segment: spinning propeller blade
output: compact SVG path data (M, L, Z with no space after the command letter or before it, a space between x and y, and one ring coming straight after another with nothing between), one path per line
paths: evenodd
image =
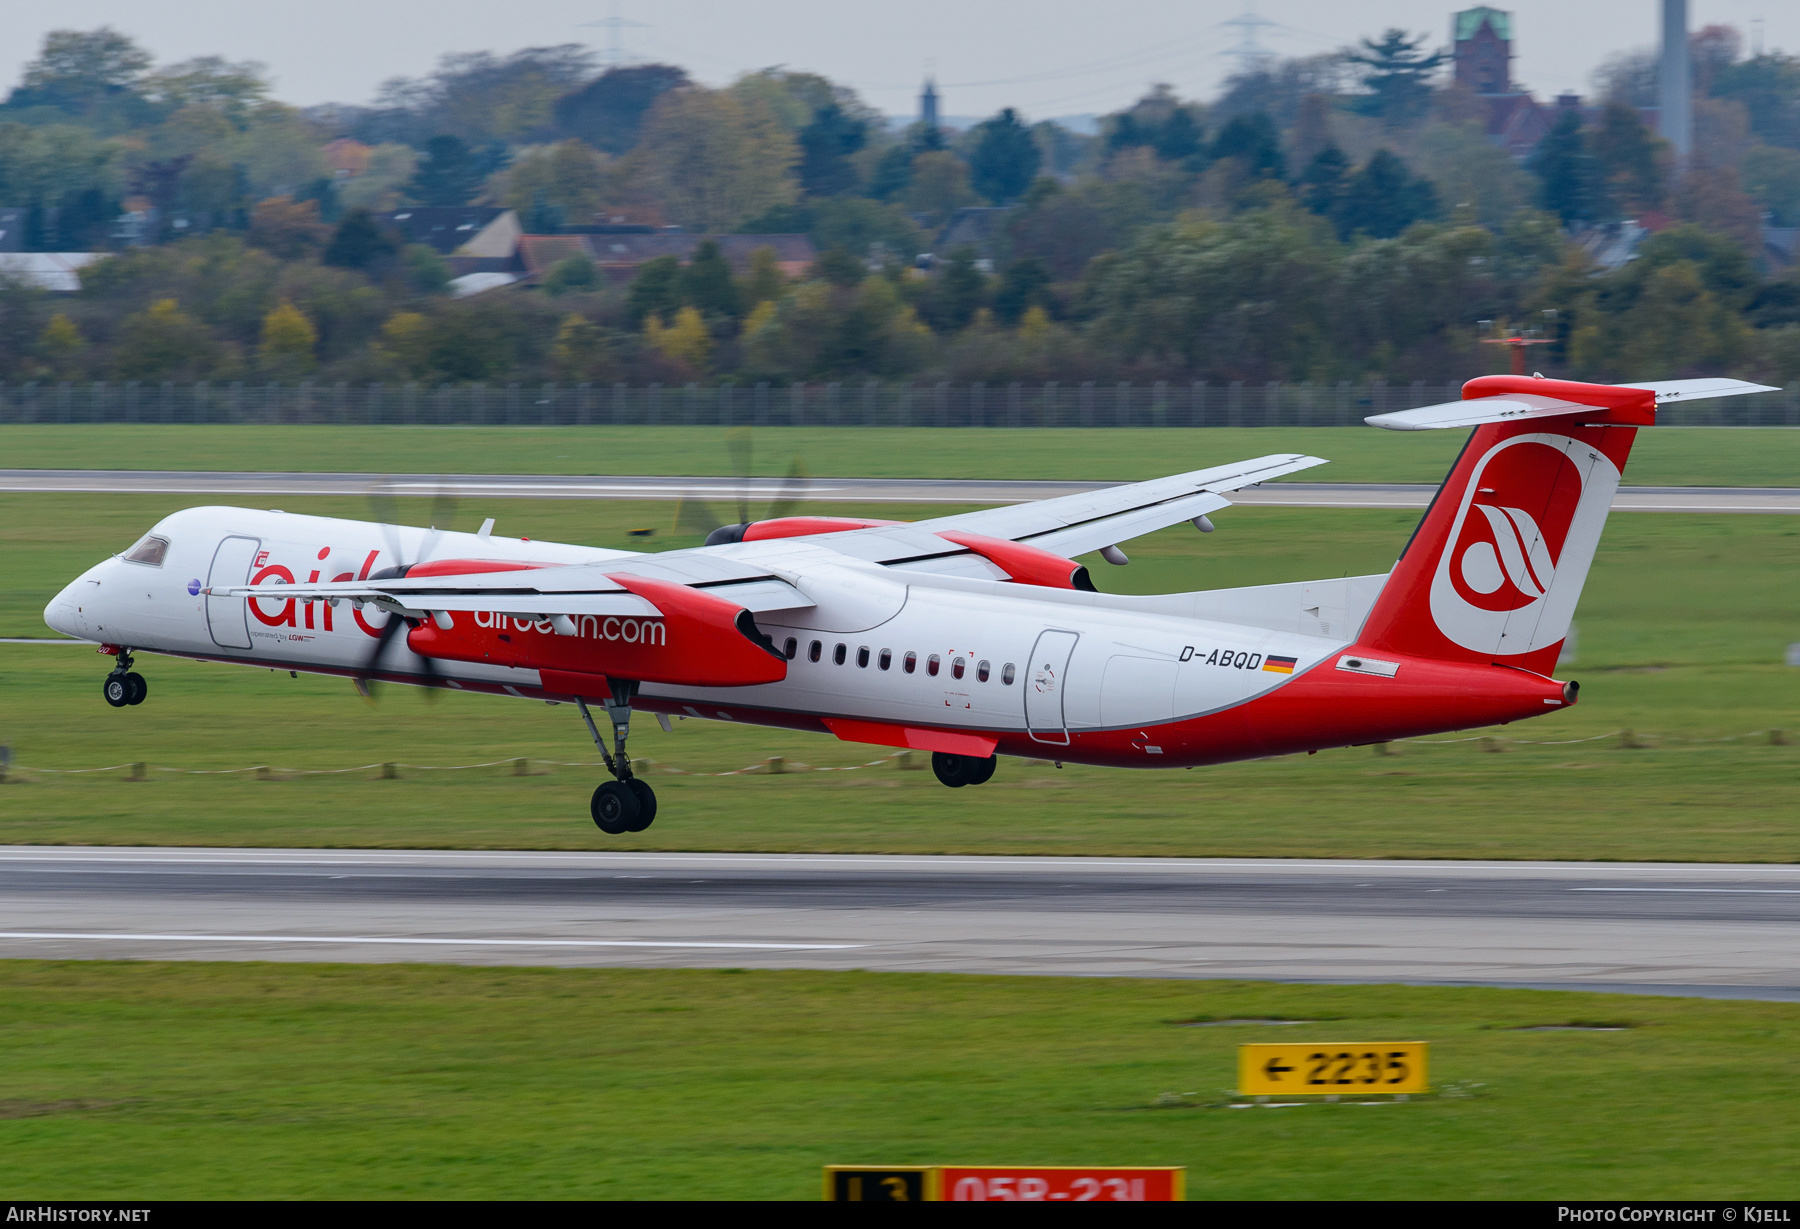
M371 511L382 528L391 564L372 573L371 579L403 576L410 568L431 558L442 534L450 525L456 513L457 499L447 484L441 484L433 497L429 526L413 558L408 558L397 521L397 507L392 482L386 478L367 492ZM417 626L418 622L390 612L357 678L358 690L373 704L382 659L392 641L404 630ZM423 696L429 704L436 701L436 688L430 685L442 677L432 658L420 656L421 672L427 681Z

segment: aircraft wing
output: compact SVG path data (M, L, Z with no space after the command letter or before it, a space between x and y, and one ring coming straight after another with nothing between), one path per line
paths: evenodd
M629 560L551 568L426 577L415 580L400 578L332 583L216 586L204 591L215 596L363 602L417 617L433 611L483 611L543 619L554 615L645 617L661 613L653 603L601 571L602 566L633 576L683 585L758 613L812 607L813 601L787 582L753 569L658 565L657 557L645 556Z
M1224 494L1277 477L1327 463L1324 459L1300 454L1273 454L1233 464L1026 504L982 510L913 523L910 527L930 533L953 530L1024 542L1059 555L1070 557L1114 545L1230 505Z

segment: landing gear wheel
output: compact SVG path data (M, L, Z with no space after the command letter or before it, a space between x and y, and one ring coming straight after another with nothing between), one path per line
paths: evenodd
M147 697L147 682L141 675L135 672L129 672L124 675L124 679L129 689L129 694L126 700L127 705L138 705Z
M639 805L639 813L636 821L631 824L627 831L638 832L645 830L653 823L657 810L657 800L652 788L641 779L634 777L624 783L636 797Z
M612 836L639 829L633 825L647 826L647 821L641 821L642 808L637 795L627 783L614 780L603 783L594 792L590 806L593 820L602 831Z
M996 766L996 756L981 758L948 753L934 752L932 756L932 767L939 781L946 786L954 788L985 783L992 777Z
M123 707L131 703L136 690L128 683L126 674L115 672L107 675L103 682L103 694L106 701L112 707Z

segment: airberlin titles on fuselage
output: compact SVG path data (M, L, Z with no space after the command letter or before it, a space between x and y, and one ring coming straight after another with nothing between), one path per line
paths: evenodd
M581 615L570 617L578 638L639 644L649 647L667 647L667 623L659 618L637 618L614 616ZM492 612L474 612L473 620L477 627L493 629L504 637L512 631L551 635L558 634L552 619L534 620Z

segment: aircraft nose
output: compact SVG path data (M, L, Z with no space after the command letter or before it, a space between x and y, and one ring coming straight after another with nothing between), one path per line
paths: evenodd
M44 611L44 622L55 631L74 638L83 638L78 623L76 589L84 582L77 580L66 587L49 602Z

